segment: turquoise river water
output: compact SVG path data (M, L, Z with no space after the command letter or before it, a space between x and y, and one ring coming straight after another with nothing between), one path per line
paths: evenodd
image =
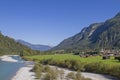
M13 56L13 58L18 60L20 62L9 62L1 61L0 59L0 80L11 80L11 78L15 75L18 70L19 69L25 65L23 64L21 59L19 59L21 58L17 56Z

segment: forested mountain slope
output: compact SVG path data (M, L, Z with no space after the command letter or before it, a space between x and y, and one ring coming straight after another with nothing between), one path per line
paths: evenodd
M22 53L24 55L29 55L36 54L36 51L34 51L27 47L23 45L22 45L14 40L14 39L7 36L4 36L1 32L0 34L0 55L11 54L18 54Z
M107 20L104 22L100 23L96 23L92 24L89 26L82 29L81 32L69 38L64 40L57 46L52 49L53 50L72 50L70 51L77 50L91 50L104 48L106 49L110 49L114 48L119 49L120 47L120 11L116 16L112 18Z

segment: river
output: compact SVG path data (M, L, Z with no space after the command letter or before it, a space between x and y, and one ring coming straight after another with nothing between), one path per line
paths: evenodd
M11 57L15 59L19 61L17 62L13 62L1 61L0 59L0 80L10 80L15 74L18 70L19 69L25 65L22 63L22 61L19 56L13 56Z

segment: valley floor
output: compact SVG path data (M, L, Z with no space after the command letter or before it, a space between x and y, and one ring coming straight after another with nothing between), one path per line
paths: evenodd
M28 66L27 62L24 63L27 65L27 66L20 68L16 74L11 80L36 80L35 77L35 73L29 71L33 68L34 65L29 64ZM107 75L95 74L93 73L81 72L82 76L84 76L86 78L91 78L93 80L119 80L115 78ZM76 73L77 72L73 71L67 69L54 66L50 66L50 67L55 69L56 68L59 70L64 70L64 79L62 80L67 80L65 76L69 73L72 72ZM1 57L0 58L1 60L6 61L15 62L19 62L17 61L11 57L9 56L11 55L6 55ZM45 77L43 75L40 80L44 80L43 79L41 79ZM59 77L58 80L61 80ZM44 73L42 74L44 75Z

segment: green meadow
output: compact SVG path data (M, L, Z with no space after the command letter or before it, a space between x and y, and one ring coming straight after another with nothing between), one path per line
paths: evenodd
M114 76L120 79L120 63L119 61L114 59L114 57L109 58L111 59L104 60L103 61L102 56L93 56L85 58L78 56L80 55L64 54L58 54L54 55L41 55L27 56L23 57L28 60L34 61L41 64L41 63L43 64L47 64L57 66L66 68L71 69L77 71L90 72L94 73L105 74L109 75Z
M109 58L111 59L104 60L103 61L102 56L92 56L87 58L83 58L77 55L67 54L58 54L54 55L39 55L31 56L27 56L25 57L31 60L38 60L42 61L43 60L47 60L52 59L57 61L70 60L75 60L88 63L97 62L99 62L107 64L116 65L120 65L120 62L119 61L114 59L114 57Z

